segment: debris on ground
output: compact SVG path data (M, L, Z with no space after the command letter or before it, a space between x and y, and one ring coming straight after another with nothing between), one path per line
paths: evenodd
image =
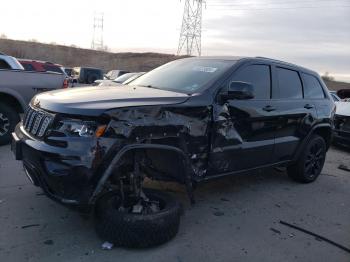
M101 247L103 250L111 250L112 249L114 245L111 243L107 241L103 243Z
M281 230L280 232L279 230L272 228L269 229L275 233L280 234L281 234Z
M229 202L230 200L225 198L221 198L220 200L225 202Z
M218 211L217 211L213 213L215 216L223 216L224 214L224 212Z
M345 171L350 172L350 168L347 166L342 164L338 166L338 169L344 170Z
M39 224L28 224L30 225L25 225L20 228L24 229L32 227L37 227L41 225Z
M320 241L321 240L329 243L330 244L335 246L341 249L350 253L350 248L348 248L329 239L327 239L327 238L312 232L297 226L283 221L281 219L280 224L287 226L305 233L310 235L314 236L316 240Z
M52 240L47 240L43 242L45 245L53 245L54 243L54 241Z

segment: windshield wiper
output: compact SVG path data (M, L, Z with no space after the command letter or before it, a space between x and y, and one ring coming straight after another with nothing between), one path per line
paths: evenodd
M155 89L160 89L163 90L161 88L153 86L154 85L140 85L141 87L145 87Z

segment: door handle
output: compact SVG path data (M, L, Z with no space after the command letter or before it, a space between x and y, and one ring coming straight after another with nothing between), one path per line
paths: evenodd
M276 109L276 108L270 105L268 105L264 107L263 110L269 112L277 110Z
M306 109L310 109L314 108L314 106L310 104L307 104L303 107Z

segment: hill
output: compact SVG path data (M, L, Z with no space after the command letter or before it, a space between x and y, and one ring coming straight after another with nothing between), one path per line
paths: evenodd
M324 80L325 83L330 90L337 91L343 89L350 89L350 83L334 81L335 80Z
M0 39L0 52L19 58L24 58L28 59L49 61L55 63L61 64L66 67L84 66L101 68L107 71L114 69L122 69L132 71L148 71L165 63L179 58L181 57L169 54L151 53L114 53L74 47L33 42L4 39Z
M0 39L0 52L19 58L23 58L48 61L60 64L66 67L84 66L101 68L107 71L114 69L123 69L131 71L148 71L158 66L181 57L169 54L153 53L114 53L81 48L35 42L4 39ZM350 83L334 81L325 81L329 89L337 91L341 89L350 89Z

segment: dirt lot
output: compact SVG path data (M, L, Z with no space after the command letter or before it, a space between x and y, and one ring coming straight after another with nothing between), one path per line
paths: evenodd
M273 170L255 173L251 175L230 177L201 185L196 192L197 204L191 208L181 187L176 187L175 193L184 204L185 210L179 232L176 238L170 242L159 247L145 250L135 250L116 248L110 251L105 251L100 248L102 241L96 237L91 220L83 219L80 215L53 202L41 194L41 190L32 186L24 175L20 163L13 160L9 146L2 146L0 152L0 261L116 261L120 259L124 261L267 261L350 261L350 254L314 237L279 224L280 220L290 222L322 235L346 246L350 247L350 173L337 168L341 163L350 165L350 151L333 147L329 152L323 173L316 183L305 185L297 184L289 180L285 174Z

